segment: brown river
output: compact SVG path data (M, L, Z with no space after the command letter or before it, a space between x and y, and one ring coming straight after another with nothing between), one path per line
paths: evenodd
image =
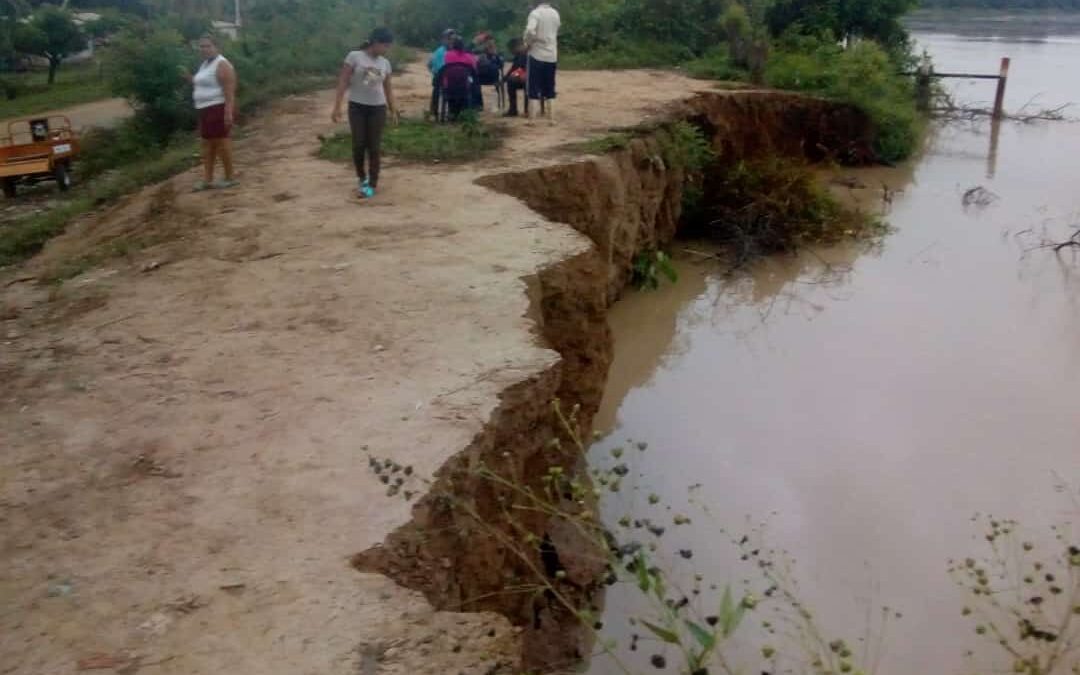
M616 356L598 428L607 434L589 453L595 466L604 465L611 449L630 439L649 443L649 451L632 454L634 485L604 503L607 518L649 516L646 496L655 492L676 512L693 516L693 525L668 529L656 556L686 583L695 572L737 589L755 574L735 553L729 537L749 532L746 523L765 523L763 541L791 555L802 598L827 636L846 637L882 675L1008 671L1013 663L983 648L972 663L964 653L978 644L971 621L960 616L967 599L947 574L947 560L984 554L983 530L971 520L978 513L1017 519L1040 536L1075 511L1060 485L1080 482L1080 256L1038 247L1046 240L1065 240L1080 221L1080 123L1005 123L995 132L983 122L946 124L932 131L924 154L908 168L861 173L858 180L873 186L886 181L900 190L886 216L895 231L878 246L852 245L768 260L734 276L686 251L679 255L681 280L655 293L633 293L612 310ZM1013 58L1008 110L1080 102L1080 15L1056 14L1005 20L1000 14L920 16L911 23L918 43L934 57L938 71L994 73L1002 56ZM609 593L602 635L620 640L618 654L635 672L655 672L648 658L665 650L655 642L629 653L630 617L642 615L637 591L618 585ZM760 616L751 616L740 651L751 674L767 670L753 656L761 643ZM994 83L948 82L958 100L977 104L993 100ZM625 672L604 656L593 659L591 674ZM980 186L991 193L982 204L963 204L965 191ZM876 608L884 605L898 610L882 629ZM708 591L693 602L715 602ZM692 547L689 562L675 553Z

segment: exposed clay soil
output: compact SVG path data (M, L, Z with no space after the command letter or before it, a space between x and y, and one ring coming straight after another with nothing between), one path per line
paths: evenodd
M317 135L330 133L328 93L284 100L258 119L238 147L242 188L191 195L192 173L144 190L108 211L78 223L34 260L0 276L0 673L66 673L101 665L121 673L191 673L328 674L513 672L520 650L518 633L503 616L437 611L421 594L350 566L350 556L376 546L411 519L409 502L391 497L368 467L368 451L431 476L462 450L486 439L496 409L513 432L499 442L530 437L529 425L515 427L505 415L535 415L561 387L559 354L544 346L544 306L561 307L574 274L598 275L585 237L474 181L484 175L527 170L574 158L564 146L615 127L638 124L705 85L666 73L564 73L558 125L513 123L505 149L477 166L392 165L385 171L380 196L370 205L352 201L350 169L316 159ZM397 85L407 114L422 111L429 93L426 73L405 74ZM37 283L74 262L89 270L56 288ZM586 342L596 321L546 327ZM500 407L500 394L516 387L534 398ZM601 297L584 300L593 318L606 299Z

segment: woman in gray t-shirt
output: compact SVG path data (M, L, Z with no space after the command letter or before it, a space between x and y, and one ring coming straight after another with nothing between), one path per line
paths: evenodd
M346 57L339 76L335 103L331 119L336 123L340 122L345 94L349 96L348 116L352 138L353 157L358 179L358 196L363 199L369 199L375 196L381 168L380 146L388 114L396 121L397 112L391 84L392 66L385 56L393 43L393 37L388 29L378 28L372 32L370 39L360 50L350 52ZM365 156L368 167L365 172Z

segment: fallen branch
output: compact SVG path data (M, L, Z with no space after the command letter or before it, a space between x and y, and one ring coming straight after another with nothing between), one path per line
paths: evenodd
M1077 230L1069 239L1051 246L1056 253L1068 247L1080 247L1080 230Z
M1080 226L1074 226L1074 232L1067 240L1059 241L1044 238L1039 244L1030 248L1026 252L1049 249L1056 253L1068 248L1080 248Z
M939 95L939 105L932 110L935 116L950 121L972 121L986 117L995 117L993 108L976 105L957 103L950 95L943 93ZM1075 104L1067 103L1056 107L1039 109L1032 109L1038 97L1036 96L1015 112L1011 113L1005 112L1001 119L1023 123L1032 123L1042 121L1071 121L1066 113Z

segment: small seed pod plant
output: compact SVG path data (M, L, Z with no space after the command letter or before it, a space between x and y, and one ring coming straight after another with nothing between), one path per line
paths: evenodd
M988 552L984 557L950 561L949 571L954 580L968 595L968 604L961 609L961 616L972 623L972 630L985 647L970 650L966 655L975 668L991 668L1026 675L1061 675L1080 672L1080 656L1075 652L1080 645L1080 542L1068 524L1052 525L1046 538L1014 521L979 514L973 520L979 527ZM1068 491L1068 487L1060 486L1059 491Z
M637 458L650 451L649 444L630 440L598 454L588 453L577 406L566 412L557 400L551 407L558 432L550 441L552 456L565 458L534 477L480 461L468 471L496 496L497 511L481 513L469 495L445 491L410 467L368 453L371 472L386 486L386 496L411 501L422 494L461 516L456 525L509 551L518 564L498 594L533 598L536 607L558 608L560 629L583 636L581 658L603 658L603 674L735 675L748 673L816 675L874 675L880 671L890 625L904 617L890 606L872 607L856 641L829 634L800 593L794 561L786 552L768 545L765 521L733 529L717 523L699 496L704 485L688 486L687 510L643 486L652 478L635 470ZM959 617L972 623L973 636L987 645L968 652L977 672L1013 672L1024 675L1080 675L1080 548L1068 527L1052 527L1052 544L1039 544L1011 520L976 516L989 555L949 562L949 573L970 596ZM735 581L708 578L718 571L696 568L695 546L704 536L730 550L733 564L718 573ZM618 597L618 614L604 613L605 595Z

